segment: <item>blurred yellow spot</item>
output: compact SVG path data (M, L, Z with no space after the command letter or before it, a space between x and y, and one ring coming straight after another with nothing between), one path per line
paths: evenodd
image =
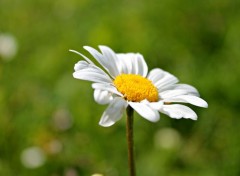
M116 86L117 90L123 94L125 99L129 101L135 102L139 102L145 99L146 99L151 102L155 102L158 101L158 91L157 89L150 80L139 75L129 74L121 74L116 77L114 81L114 85Z

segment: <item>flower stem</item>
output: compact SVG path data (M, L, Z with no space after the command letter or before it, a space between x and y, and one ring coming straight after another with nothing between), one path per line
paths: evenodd
M133 112L134 112L132 107L128 106L126 110L127 116L126 131L128 147L128 160L129 172L130 176L136 176L135 169L134 151L134 147L133 149L134 144L133 137Z

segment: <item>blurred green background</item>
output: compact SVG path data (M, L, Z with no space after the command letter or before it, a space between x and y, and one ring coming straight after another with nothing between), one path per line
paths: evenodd
M41 176L45 175L54 176L88 176L98 172L107 176L121 176L128 175L127 160L127 152L125 134L125 118L109 128L99 127L98 122L106 106L99 105L93 101L93 91L90 83L74 79L72 75L74 65L81 57L68 51L70 49L75 49L87 55L81 46L88 45L96 48L100 44L108 45L116 52L138 52L143 54L150 69L157 67L164 69L177 76L181 82L193 85L200 91L201 95L209 104L208 110L191 106L197 113L199 117L198 121L184 120L174 120L162 114L160 122L154 123L146 121L135 113L135 143L137 172L139 176L217 176L235 176L240 175L240 120L239 116L240 100L239 82L240 81L240 1L236 0L181 0L118 1L110 0L60 0L56 1L40 0L0 0L0 175L11 176Z

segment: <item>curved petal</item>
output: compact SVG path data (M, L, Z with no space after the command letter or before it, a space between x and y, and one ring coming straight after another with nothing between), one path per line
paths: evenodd
M102 104L107 104L111 101L113 100L112 94L107 91L96 89L94 91L94 98L97 103Z
M196 95L194 96L199 96L199 94L198 90L194 87L190 85L186 84L176 84L174 87L174 89L180 89L185 90L189 93L188 94Z
M161 99L165 99L170 98L181 95L183 95L187 94L187 91L183 90L165 90L167 91L160 92L159 95Z
M95 65L91 60L84 55L74 50L69 50L69 51L77 54L81 56L89 63L93 65Z
M127 103L125 100L119 97L117 97L112 100L107 108L104 112L100 120L99 125L103 126L104 127L108 127L112 125L119 120L120 120L123 114L125 109L126 109Z
M159 96L161 100L163 100L175 97L181 95L187 95L187 91L185 90L183 90L179 89L181 90L176 90L172 89L174 90L166 90L162 92L159 92Z
M105 90L111 93L113 93L119 96L123 97L123 95L115 88L117 87L115 87L111 84L97 83L93 83L92 86L92 88L101 90Z
M189 119L189 118L193 120L197 120L197 116L195 112L193 110L186 106L178 104L173 104L171 105L163 105L160 111L161 112L165 114L166 114L172 118L181 119L179 118L184 118Z
M154 69L152 69L149 73L147 77L147 78L153 82L154 83L163 78L164 76L164 71L162 69L156 68Z
M74 70L76 71L88 68L89 67L89 63L88 63L85 61L81 61L77 62L74 66Z
M74 67L76 71L73 73L73 77L79 79L95 82L102 83L111 83L112 81L110 77L101 69L98 67L94 65L88 64L88 63L84 61L81 61L74 65L76 66Z
M134 70L136 70L136 74L138 74L144 77L145 77L147 76L148 68L146 63L142 55L138 53L139 54L135 54L134 61L135 59L135 63L134 65L136 69Z
M178 79L176 77L169 73L158 68L154 68L156 69L151 70L148 76L148 80L149 78L158 89L160 91L164 88L168 86L172 85L178 82Z
M121 68L120 73L123 73L128 74L132 73L132 61L131 57L132 58L134 54L132 53L125 53L127 54L119 53L121 54L117 54L118 60L119 60L119 64Z
M87 46L82 47L89 52L104 68L105 63L102 55L102 54L95 49L91 47Z
M172 97L162 100L165 102L177 102L188 103L192 104L196 106L207 108L208 106L207 102L204 100L198 97L190 95L181 95L173 97Z
M99 46L100 50L101 50L102 54L95 49L91 47L87 46L84 46L84 50L85 48L106 70L112 77L117 77L115 76L119 75L119 69L117 65L117 57L115 53L108 47L104 46Z
M194 87L190 85L186 84L176 84L168 86L163 89L161 89L161 91L172 90L185 90L187 95L192 95L200 97L198 96L200 96L198 90Z
M154 109L159 111L163 105L165 103L163 101L160 101L156 102L149 102L149 106Z
M148 70L147 64L146 63L142 55L138 53L137 54L133 53L128 53L124 54L120 53L122 54L117 54L117 56L119 59L119 65L121 65L121 73L130 74L138 74L144 77L146 77Z
M106 61L107 68L110 74L115 77L118 75L119 75L119 70L117 65L118 59L114 51L108 47L106 46L99 46L100 49L102 53L104 58Z
M159 115L158 111L152 108L145 103L133 102L128 102L131 107L140 115L146 119L152 122L156 122L160 119L160 115Z
M73 75L74 78L84 80L95 82L104 83L110 83L111 80L107 79L109 78L104 75L100 75L102 74L95 73L91 71L76 71L78 72L74 72Z

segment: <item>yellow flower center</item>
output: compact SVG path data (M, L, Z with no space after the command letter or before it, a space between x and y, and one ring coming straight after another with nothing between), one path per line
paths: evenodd
M123 94L125 99L129 101L135 102L139 102L145 99L146 99L151 102L155 102L158 101L158 91L151 81L139 75L129 74L120 74L122 75L118 75L113 82L117 89L117 90Z

